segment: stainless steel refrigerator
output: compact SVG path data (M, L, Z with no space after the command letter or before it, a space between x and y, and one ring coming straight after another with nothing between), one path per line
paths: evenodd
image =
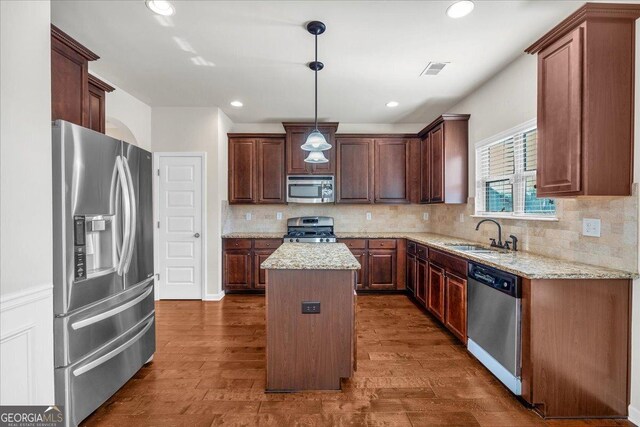
M110 397L150 359L155 351L155 324L153 266L152 165L151 153L130 144L64 121L55 121L52 127L53 147L54 313L55 391L56 404L64 406L66 425L77 425Z

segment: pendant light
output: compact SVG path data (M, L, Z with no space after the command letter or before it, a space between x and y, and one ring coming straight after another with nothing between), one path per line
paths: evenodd
M308 163L327 163L328 161L322 152L333 147L328 144L323 134L318 129L318 115L317 111L318 101L318 80L317 72L323 69L324 64L318 61L318 35L322 34L326 29L326 25L319 21L312 21L307 24L307 31L315 36L315 60L309 63L309 68L314 71L315 83L315 114L314 129L307 138L305 143L300 147L304 150L310 152L305 161Z

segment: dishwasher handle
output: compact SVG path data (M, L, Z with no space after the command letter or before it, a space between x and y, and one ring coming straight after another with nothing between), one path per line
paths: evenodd
M516 298L521 298L521 289L519 277L509 273L490 267L470 262L468 265L468 279L472 280L478 283L495 289Z

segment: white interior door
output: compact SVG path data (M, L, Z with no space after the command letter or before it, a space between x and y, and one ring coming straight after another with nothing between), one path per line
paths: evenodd
M202 279L203 262L202 257L204 240L202 188L203 184L203 157L198 155L190 156L175 156L159 154L159 179L158 198L159 238L158 253L160 299L202 299L203 286Z

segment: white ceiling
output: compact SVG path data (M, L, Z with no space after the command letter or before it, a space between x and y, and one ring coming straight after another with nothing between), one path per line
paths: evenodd
M144 0L112 1L54 1L52 5L52 22L102 57L92 65L92 70L152 106L220 106L235 123L270 122L313 119L313 72L305 66L314 56L313 38L303 26L310 20L322 20L327 26L327 32L319 37L319 60L326 64L319 74L319 119L348 123L425 123L443 112L522 53L527 46L585 2L579 1L476 1L476 7L470 16L456 20L446 17L445 10L452 1L174 1L176 15L161 19L146 8ZM451 62L439 76L418 76L429 61ZM228 104L236 98L246 105L238 110ZM392 99L401 105L393 110L384 105Z

